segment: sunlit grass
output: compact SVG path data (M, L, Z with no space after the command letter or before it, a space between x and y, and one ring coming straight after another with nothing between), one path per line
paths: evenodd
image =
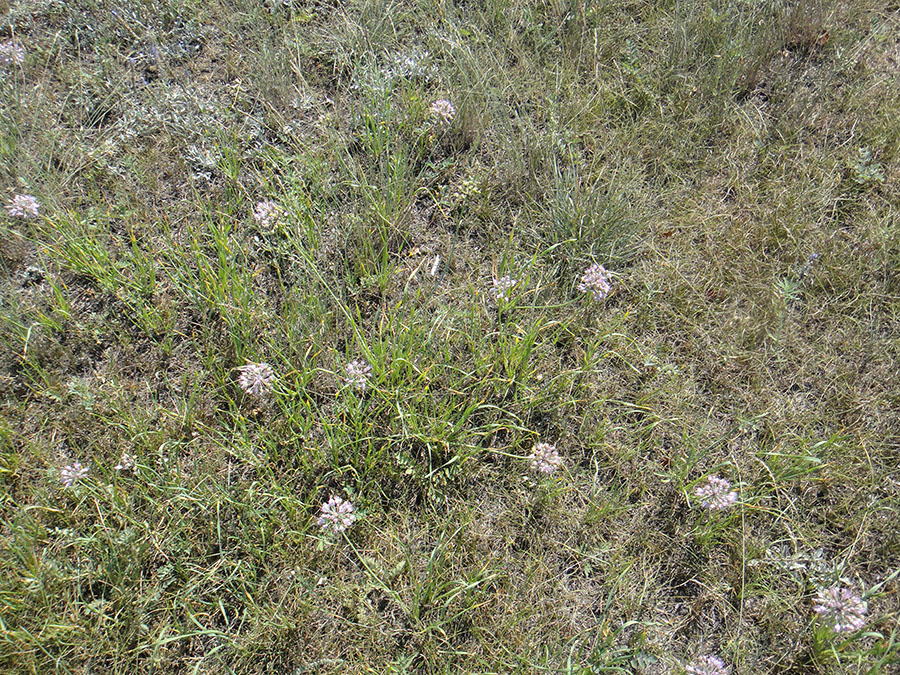
M896 13L889 3L507 2L198 3L191 0L56 3L25 0L10 7L0 44L0 264L0 510L0 663L5 672L214 673L889 673L900 664L896 450L898 433L898 115Z

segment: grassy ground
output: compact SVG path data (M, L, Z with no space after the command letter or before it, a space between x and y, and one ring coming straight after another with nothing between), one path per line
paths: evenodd
M900 170L900 13L890 0L355 1L195 0L0 0L0 36L25 48L24 63L0 62L0 197L35 195L40 218L0 216L0 670L11 673L679 673L700 654L717 654L734 673L900 673L900 515ZM818 589L835 585L865 596L869 609L864 630L836 635L814 611ZM354 503L358 520L340 535L319 528L320 506L334 494ZM720 512L704 509L694 491L712 474L729 479L738 501ZM238 367L268 362L276 374L273 395L255 398L238 387ZM613 292L597 302L577 289L581 275L594 262L613 272ZM533 472L528 457L538 442L556 444L563 465L550 475ZM356 359L373 367L366 389L348 386L344 367ZM279 222L264 228L251 213L266 198L282 206ZM428 113L434 99L450 99L457 113L448 125ZM61 470L76 460L89 471L66 488ZM517 280L507 302L490 291L504 275ZM137 460L134 469L116 469L124 452Z

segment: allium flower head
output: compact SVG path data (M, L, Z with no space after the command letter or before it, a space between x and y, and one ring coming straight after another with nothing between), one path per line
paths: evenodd
M364 361L359 360L355 360L348 363L345 367L347 383L361 391L366 389L372 371L372 367Z
M135 458L128 453L123 451L118 464L113 468L117 471L129 470L133 470L135 465Z
M259 227L264 230L268 231L272 231L276 225L282 213L281 207L275 202L268 200L257 202L253 210L253 216Z
M562 460L554 445L547 443L537 443L530 457L531 464L533 469L541 473L552 473L561 466Z
M728 480L722 478L717 476L710 476L706 484L697 486L694 491L695 496L700 500L701 505L711 510L720 510L725 509L732 505L736 502L738 495L736 491L731 490L731 485Z
M583 293L588 292L592 294L593 300L601 300L608 296L611 290L611 278L609 273L601 264L594 264L585 270L578 286L578 290Z
M0 44L0 63L8 65L21 65L25 59L25 51L23 47L12 40L6 40Z
M814 612L825 620L835 632L851 632L860 629L864 626L868 609L865 601L848 589L836 586L818 590Z
M272 390L275 377L274 372L270 365L266 363L250 363L240 368L240 375L238 381L239 386L247 393L254 396L261 397L269 394Z
M10 201L7 207L7 210L10 216L26 218L38 218L39 205L35 197L28 195L15 195Z
M331 529L336 533L342 532L354 523L356 519L355 508L351 502L344 500L340 497L332 495L328 501L321 506L321 515L318 520L318 525L325 529Z
M507 275L493 281L492 287L490 290L491 295L495 297L499 301L509 301L510 297L510 293L516 285L519 282Z
M429 106L429 112L432 117L438 120L441 124L448 125L451 123L455 116L456 112L455 108L449 100L443 99L437 99Z
M74 461L72 464L65 466L60 469L60 480L66 488L71 487L75 482L84 478L89 474L89 468L81 465L79 461Z
M690 675L728 675L730 670L721 659L715 656L700 656L694 660L691 664L686 667L686 672Z

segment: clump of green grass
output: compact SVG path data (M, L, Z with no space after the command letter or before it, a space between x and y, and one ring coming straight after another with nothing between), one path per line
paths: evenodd
M896 439L898 435L897 154L896 21L889 3L603 3L485 2L209 3L178 0L106 4L21 1L7 8L0 43L22 46L0 63L0 254L0 512L0 665L9 672L248 673L436 673L891 672L898 664Z

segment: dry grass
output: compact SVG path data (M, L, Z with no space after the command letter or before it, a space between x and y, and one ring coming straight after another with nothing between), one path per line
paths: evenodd
M0 511L0 665L15 673L679 673L699 654L718 654L735 673L891 673L900 667L897 588L900 420L900 236L897 231L900 70L897 9L885 0L792 2L347 2L24 1L12 4L0 33L26 48L24 65L0 64L0 197L34 194L42 206L39 220L0 216ZM812 611L816 590L836 583L866 594L870 612L864 632L834 636ZM327 536L316 524L320 506L333 494L353 501L360 519L341 535ZM717 513L701 509L693 489L711 474L726 477L739 492L738 504ZM259 398L239 390L238 367L267 361L277 374L273 395ZM615 273L611 297L591 304L576 288L592 262ZM528 457L538 442L555 443L565 462L555 474L532 473ZM285 215L270 229L254 222L252 207L266 198L280 203ZM366 390L346 386L344 366L355 359L373 365ZM450 99L457 113L448 126L428 116L430 103ZM59 470L76 459L91 471L66 489ZM492 282L507 275L517 280L507 303L491 297ZM115 471L123 451L137 458L134 471Z

